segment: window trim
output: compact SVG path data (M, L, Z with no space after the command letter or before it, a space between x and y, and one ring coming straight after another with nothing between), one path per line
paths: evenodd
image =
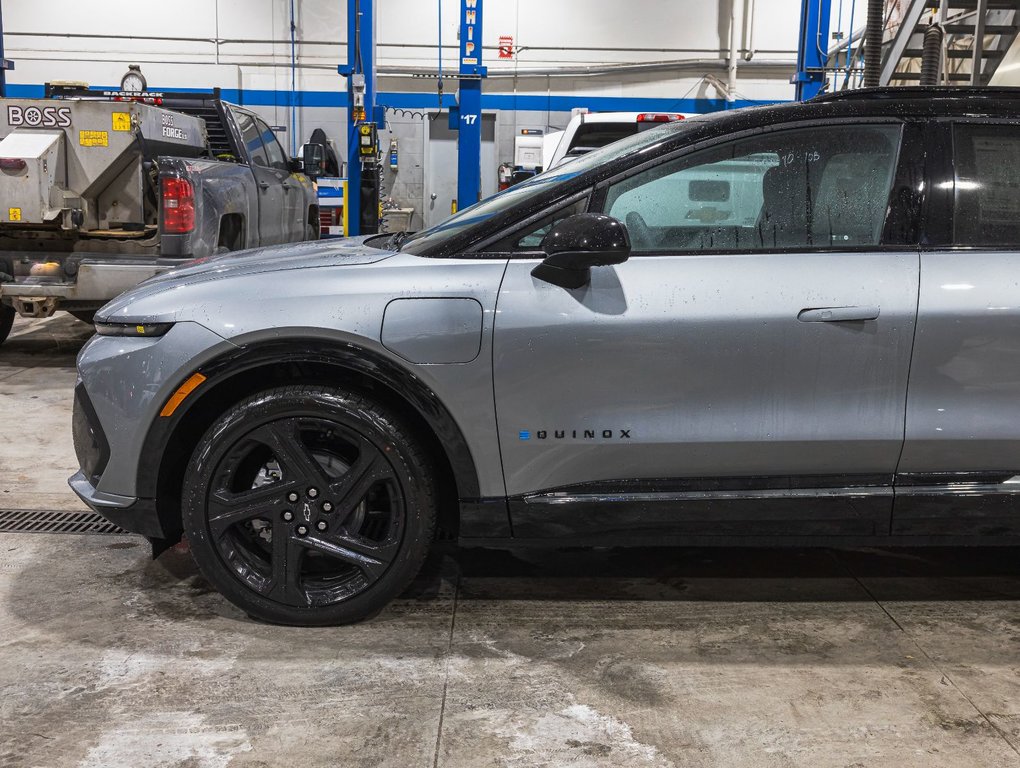
M709 255L759 255L813 253L864 253L917 251L917 244L884 243L891 213L895 200L895 193L906 153L907 144L905 140L910 120L886 116L877 117L854 119L852 125L887 125L899 127L900 131L892 183L881 230L882 243L875 245L841 247L827 246L780 247L748 249L702 249L686 251L666 249L636 252L630 258L671 256L682 257ZM592 196L593 204L589 204L589 211L603 213L608 191L611 186L659 165L664 165L691 154L748 138L789 130L798 130L822 127L844 127L848 125L847 118L826 118L785 122L711 138L652 159L599 182Z

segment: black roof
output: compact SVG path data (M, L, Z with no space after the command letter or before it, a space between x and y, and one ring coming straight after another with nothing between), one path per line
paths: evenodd
M983 101L1020 99L1020 88L1008 87L931 86L914 86L898 87L886 86L855 89L821 94L810 100L812 103L849 100L884 101L899 101L921 99L954 100L978 100Z
M692 123L700 123L697 131L677 130L676 146L716 136L760 127L804 120L849 118L929 118L962 116L1020 118L1020 88L957 87L931 86L866 88L824 94L810 100L744 108L722 113L712 113L710 120L694 118L669 125L693 128Z

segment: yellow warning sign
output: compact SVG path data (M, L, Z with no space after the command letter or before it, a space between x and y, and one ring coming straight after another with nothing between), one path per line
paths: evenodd
M114 112L112 115L112 129L115 131L131 131L131 118L130 113L118 112Z
M95 147L99 146L108 147L108 131L82 130L79 133L79 145L86 147Z
M8 211L9 215L9 221L22 221L22 211L20 207L10 207Z

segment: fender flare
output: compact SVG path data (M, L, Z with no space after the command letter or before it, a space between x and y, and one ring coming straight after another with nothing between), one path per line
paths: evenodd
M379 353L351 342L308 337L273 338L238 348L200 365L197 369L213 385L258 367L291 363L318 364L348 371L372 380L394 392L410 406L434 432L447 456L453 472L460 499L479 497L479 482L475 463L463 434L449 410L434 392L415 374ZM138 465L136 480L137 495L142 498L155 498L159 477L169 439L203 398L187 398L171 418L156 418L147 432Z

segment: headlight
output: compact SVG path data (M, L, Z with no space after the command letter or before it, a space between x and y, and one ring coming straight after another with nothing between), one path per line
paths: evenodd
M174 323L146 323L142 324L128 323L117 323L95 322L96 331L99 335L108 336L137 337L158 337L167 333Z

